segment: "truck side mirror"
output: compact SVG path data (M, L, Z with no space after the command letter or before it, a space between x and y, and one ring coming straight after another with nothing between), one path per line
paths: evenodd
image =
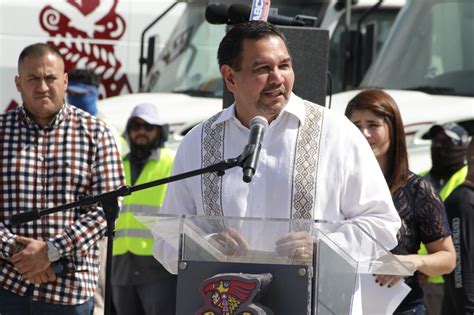
M148 40L148 42L147 55L145 59L146 69L146 74L150 74L149 73L154 63L155 58L155 45L156 39L154 39L158 36L151 36Z
M377 22L373 22L367 24L365 28L365 32L362 39L362 57L360 70L358 74L358 80L357 85L362 80L364 75L367 71L375 57L377 50L376 34L377 34Z
M355 30L351 30L347 31L343 31L341 35L340 49L341 51L340 56L343 56L343 66L339 69L341 69L340 77L342 78L342 90L346 90L350 88L355 86L356 78L357 65L360 60L360 49L358 44L360 39L360 34Z
M157 34L156 36L152 36L148 38L147 45L148 43L146 58L142 55L139 59L139 91L143 92L144 91L144 87L142 86L143 70L143 65L146 65L146 75L148 75L152 68L154 63L155 47L155 43L158 41L156 40ZM143 46L142 44L141 49L143 52Z
M376 54L376 42L377 26L376 22L366 24L365 31L350 30L349 32L345 31L342 33L341 48L342 56L344 56L344 64L341 70L342 86L343 90L351 89L357 87L360 83L364 75L371 64Z

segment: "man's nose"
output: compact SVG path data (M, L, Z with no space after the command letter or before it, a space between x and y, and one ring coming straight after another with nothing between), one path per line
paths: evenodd
M280 84L284 82L284 78L280 70L278 69L276 69L270 72L269 80L269 83L274 84Z
M46 91L50 88L49 87L45 79L39 79L38 85L38 89L42 91Z

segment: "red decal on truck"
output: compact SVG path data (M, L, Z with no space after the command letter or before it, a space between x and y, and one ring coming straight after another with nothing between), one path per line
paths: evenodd
M118 95L124 92L129 94L132 90L127 75L121 71L122 62L117 58L114 45L109 41L121 39L126 29L125 19L116 12L117 0L90 0L86 1L76 0L68 0L59 8L48 5L42 9L39 16L41 27L54 39L48 42L58 47L65 60L67 72L77 68L86 68L93 69L101 78L105 94L100 97L108 97ZM81 39L89 39L82 42Z

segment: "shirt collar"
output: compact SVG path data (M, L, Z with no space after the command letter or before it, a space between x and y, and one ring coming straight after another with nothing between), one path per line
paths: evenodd
M305 108L303 99L299 97L292 92L289 101L285 106L277 119L281 116L287 114L294 116L299 120L301 125L304 125L305 119ZM212 126L213 127L218 124L222 123L233 118L237 119L235 112L235 102L230 106L223 110Z
M65 103L50 123L42 129L52 129L57 126L69 116L72 110L70 106ZM24 105L19 108L19 115L28 126L33 126L39 129L40 129L38 125L28 114L24 106Z

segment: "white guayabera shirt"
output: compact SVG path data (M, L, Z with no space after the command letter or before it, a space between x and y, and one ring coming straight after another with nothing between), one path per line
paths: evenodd
M390 193L380 168L367 142L356 127L343 116L320 106L308 102L292 94L288 103L278 117L270 123L265 135L256 172L250 184L242 181L242 169L238 167L227 170L221 178L212 173L190 178L169 184L161 214L189 214L222 216L297 219L320 219L337 221L353 220L361 225L386 248L391 249L397 244L396 234L400 226L400 219L394 207ZM175 160L172 175L198 169L240 155L248 141L249 129L241 124L235 115L234 104L189 132L179 147ZM159 260L166 252L158 248L156 256ZM256 237L262 237L261 231Z

